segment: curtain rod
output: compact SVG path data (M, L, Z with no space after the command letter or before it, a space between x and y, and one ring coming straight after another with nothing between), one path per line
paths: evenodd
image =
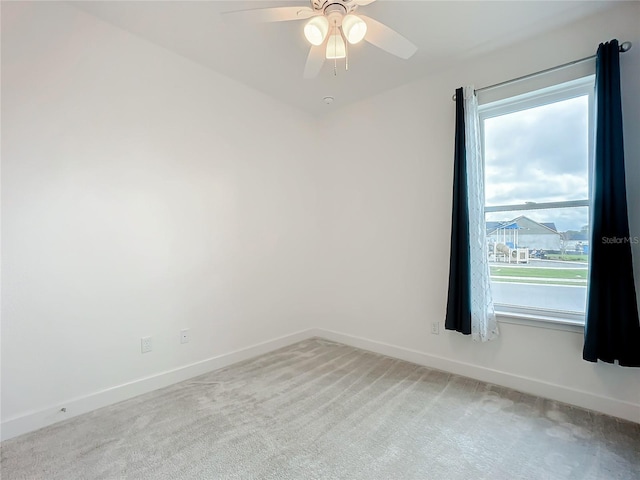
M534 77L557 70L582 63L596 58L596 55L593 55L569 62L526 75L491 85L474 90L475 93L485 91ZM629 51L633 44L629 41L625 41L619 45L619 51L622 53ZM452 101L456 101L456 94L453 94Z

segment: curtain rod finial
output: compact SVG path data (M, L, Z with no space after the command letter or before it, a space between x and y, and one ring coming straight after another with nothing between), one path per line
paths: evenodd
M624 52L622 53L629 51L632 47L632 42L628 41L624 41L626 42L621 43L619 47L620 52Z

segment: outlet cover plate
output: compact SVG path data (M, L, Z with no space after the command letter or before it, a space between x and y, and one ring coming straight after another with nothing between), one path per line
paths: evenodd
M141 340L141 353L147 353L152 351L152 338L150 337L142 337Z
M183 343L188 343L190 339L189 329L184 329L180 331L180 343L185 344Z

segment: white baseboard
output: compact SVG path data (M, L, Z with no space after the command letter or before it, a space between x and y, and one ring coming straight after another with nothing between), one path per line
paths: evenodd
M73 417L100 408L189 379L194 377L292 344L313 337L319 337L425 366L513 389L546 398L563 402L635 422L640 423L640 405L594 394L526 377L454 360L398 346L328 330L315 328L301 331L208 359L69 400L51 407L5 420L0 427L0 439L5 440ZM61 412L62 407L66 408L66 412Z
M0 429L0 438L4 440L15 437L76 416L103 407L189 379L206 373L292 344L318 335L317 330L304 330L231 352L213 357L191 364L166 371L72 399L51 407L8 419L2 422ZM63 407L66 411L62 412Z
M523 392L577 406L634 422L640 423L640 405L611 398L528 377L505 372L454 360L410 349L324 329L314 329L315 334L319 337L421 365L509 388Z

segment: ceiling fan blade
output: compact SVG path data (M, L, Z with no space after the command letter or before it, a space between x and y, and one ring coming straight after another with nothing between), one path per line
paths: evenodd
M322 45L318 46L311 46L306 62L303 75L303 78L307 79L311 79L316 77L322 68L324 64L325 59L325 55L326 41Z
M284 7L276 7L226 12L222 13L225 19L234 20L250 23L258 23L275 22L297 20L306 19L317 14L312 8L305 6L288 6Z
M364 6L369 5L369 4L374 2L376 0L356 0L355 3L359 6Z
M365 38L366 41L394 55L404 59L408 59L417 51L417 47L411 42L401 35L389 27L367 16L358 14L359 17L364 20L367 26L367 32Z

